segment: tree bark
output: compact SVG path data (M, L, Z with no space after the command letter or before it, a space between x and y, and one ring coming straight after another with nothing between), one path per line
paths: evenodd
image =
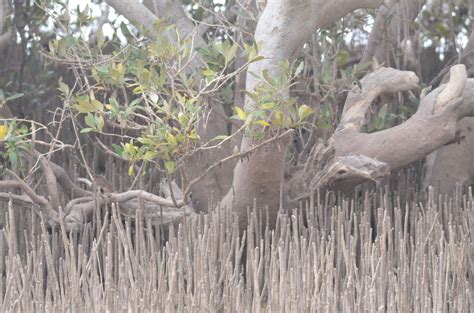
M382 94L411 90L417 87L418 79L414 73L388 68L381 68L361 79L362 89L356 87L349 93L342 116L340 125L329 141L329 147L324 149L320 148L310 156L309 163L292 175L288 192L290 203L308 196L317 189L324 187L335 187L339 189L346 190L368 179L373 180L389 175L391 170L396 170L424 157L439 148L458 139L457 129L458 121L474 114L474 79L468 80L464 65L457 65L452 68L450 81L433 91L422 99L417 112L405 122L389 129L373 133L363 133L362 129L366 121L366 115L371 103ZM326 157L333 148L334 158Z
M449 83L438 88L422 99L417 111L410 119L399 125L379 132L367 134L349 129L338 130L333 136L337 156L356 154L364 155L389 164L392 169L400 168L412 162L420 159L440 147L452 141L456 135L456 125L459 120L472 114L473 102L472 95L474 80L467 81L467 76L463 65L453 67L452 73L459 72L452 75L452 79Z
M471 159L474 154L474 117L466 117L459 122L456 130L461 139L454 144L444 146L427 156L425 163L425 171L423 179L423 189L433 186L437 192L444 193L450 193L454 191L457 183L466 186L472 184L472 178L474 175L474 164ZM470 36L467 44L459 58L461 64L465 64L467 69L468 77L474 77L474 31ZM445 71L445 79L449 78Z
M5 0L0 0L0 53L8 46L11 40L12 34L11 30L8 30L4 31L4 28L5 20L9 10L8 4L9 2Z
M378 9L373 28L369 37L367 45L362 58L361 63L365 63L371 61L374 57L381 65L394 67L392 55L398 49L404 50L405 61L411 61L406 59L414 56L407 51L407 40L410 40L409 27L417 17L426 0L401 0L391 6L383 6Z
M277 63L281 60L291 60L295 58L304 44L317 29L359 8L378 8L384 1L365 1L281 0L268 2L255 30L255 41L260 44L258 53L266 58L249 66L248 71L254 75L247 75L246 90L251 92L258 86L262 72L266 70L271 75L278 75ZM232 208L239 215L241 225L247 224L247 209L253 207L255 202L259 210L268 207L270 215L270 225L274 221L281 204L283 176L286 155L290 141L290 137L286 137L258 150L251 154L248 159L239 161L234 170L234 175L232 187L223 200L221 204ZM241 144L241 151L245 151L259 142L249 137L244 137ZM253 102L247 98L244 108L249 112L253 110Z

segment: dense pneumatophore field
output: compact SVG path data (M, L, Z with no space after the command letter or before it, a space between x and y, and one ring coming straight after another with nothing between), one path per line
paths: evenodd
M337 206L316 198L289 214L281 214L274 231L264 227L265 213L253 214L247 232L240 234L235 216L224 210L187 220L184 224L165 231L149 218L142 217L140 211L134 216L119 216L113 206L102 210L80 233L68 234L60 229L50 230L48 223L30 212L16 210L10 205L6 213L0 244L0 311L47 312L59 311L78 312L138 312L143 311L166 312L467 312L474 307L474 201L468 194L451 200L432 196L427 200L400 206L398 201L380 193L366 194L357 200L339 200Z

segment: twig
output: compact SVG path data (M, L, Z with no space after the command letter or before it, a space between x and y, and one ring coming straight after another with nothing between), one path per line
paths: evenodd
M142 190L132 190L127 192L119 193L113 193L105 195L107 200L110 202L124 202L130 200L134 198L139 198L143 200L153 202L159 205L170 207L175 207L179 208L185 205L185 201L178 201L176 204L172 201L155 195Z
M204 178L215 168L221 165L226 162L230 161L237 158L242 158L265 145L282 138L291 133L295 130L290 129L277 136L268 139L252 147L245 151L235 154L229 156L216 162L211 165L201 174L197 177L191 180L184 192L184 200L186 199L193 185L195 184Z

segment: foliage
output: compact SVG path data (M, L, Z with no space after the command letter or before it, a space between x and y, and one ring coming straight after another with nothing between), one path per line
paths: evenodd
M21 155L21 151L27 149L28 145L26 140L30 135L28 128L24 125L19 125L16 121L12 120L14 121L0 125L0 159L2 159L2 165L0 168L0 173L6 170L5 164L8 164L8 168L15 170L24 170L24 159Z
M121 141L111 146L116 155L130 162L129 174L135 174L134 164L151 162L159 164L163 171L170 175L174 173L183 157L202 144L196 130L199 120L205 118L201 115L203 107L207 105L206 97L211 95L216 98L227 99L232 86L230 79L244 69L234 67L239 45L226 38L222 38L196 50L198 55L190 49L192 39L179 40L174 27L159 21L155 24L156 38L151 41L136 40L132 35L127 37L127 45L113 39L106 44L102 36L97 49L82 49L87 40L80 32L77 37L70 34L49 42L49 58L68 60L80 59L80 64L88 70L87 84L79 84L75 90L60 80L58 88L64 100L69 102L83 133L97 132L102 135L120 137ZM263 72L264 84L249 97L256 100L259 109L248 115L240 107L235 107L236 114L233 118L244 121L249 130L256 124L266 127L281 128L297 127L314 111L307 105L296 106L296 98L288 98L280 92L290 87L292 82L302 71L304 63L300 63L293 74L289 62L281 62L280 76L275 79ZM248 59L246 65L263 59L258 55L256 46L244 44L239 56ZM203 62L201 73L190 72L187 65L198 60ZM104 56L101 49L107 44L113 49L108 56ZM122 129L122 135L115 134L113 128ZM226 140L228 136L218 136L213 140ZM131 34L122 24L120 30ZM84 81L85 77L75 77L78 82ZM290 114L283 119L284 111Z
M246 112L239 107L235 107L236 114L233 118L243 121L248 127L249 136L262 137L269 131L264 128L270 128L270 131L277 131L282 128L295 128L305 121L308 117L314 113L313 109L307 105L297 105L297 97L288 97L286 90L289 90L292 84L301 72L304 66L304 62L300 62L294 71L291 68L289 62L285 61L280 61L278 67L277 75L271 75L267 70L263 71L261 79L262 83L252 92L246 92L246 94L252 101L252 108L251 112ZM264 130L257 130L254 126L257 125L263 126Z

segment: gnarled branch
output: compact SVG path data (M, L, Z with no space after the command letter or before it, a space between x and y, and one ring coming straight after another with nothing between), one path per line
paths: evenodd
M360 131L366 122L366 114L372 102L379 96L384 93L393 93L411 90L418 88L419 78L412 72L406 71L402 71L391 68L382 67L367 75L361 82L363 88L355 87L349 92L343 111L340 123L336 131L350 130L353 131Z
M397 169L422 158L431 152L451 141L456 135L456 124L458 120L473 113L473 100L463 95L466 82L465 72L460 69L453 69L458 73L448 85L439 87L423 98L416 113L404 123L388 129L368 134L353 130L336 132L333 137L336 152L336 156L346 156L354 154L363 155L387 163L393 169ZM466 89L474 88L474 81L470 81L467 85Z

